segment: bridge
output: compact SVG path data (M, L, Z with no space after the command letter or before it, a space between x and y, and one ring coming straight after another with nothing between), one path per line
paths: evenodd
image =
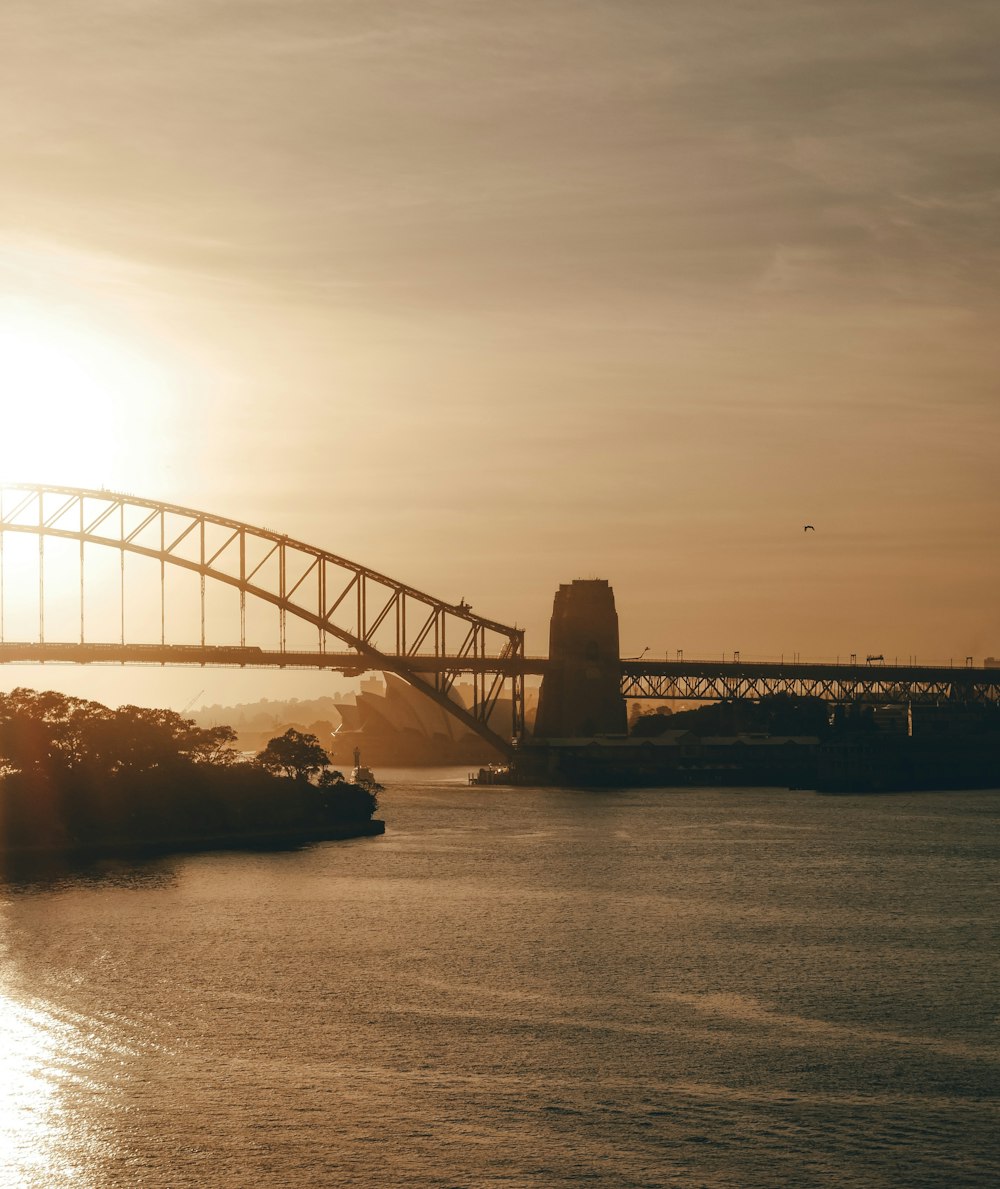
M1000 703L1000 669L946 666L924 666L877 663L770 662L656 661L626 660L622 662L621 694L626 698L694 701L740 699L754 700L780 693L821 698L832 703L869 702L883 704L932 703Z
M0 663L183 665L326 670L352 674L375 670L396 674L506 755L524 734L524 680L527 675L545 676L548 658L525 656L523 631L479 616L465 603L449 603L340 556L276 532L188 508L101 490L16 484L0 487ZM624 659L615 662L619 692L626 699L684 700L755 699L778 693L820 697L831 702L1000 702L1000 669L795 662ZM5 629L11 592L23 594L31 586L38 620L34 640L9 640ZM186 597L186 640L174 640L175 606ZM315 633L315 647L292 647L292 626ZM61 640L51 639L52 588L60 604ZM472 700L464 705L454 695L458 676L471 678ZM65 639L67 596L73 604L74 640ZM235 600L222 609L212 604L212 590L223 590ZM13 556L9 539L33 542L33 551ZM502 702L510 701L509 734L497 721ZM195 590L180 593L172 574L194 580ZM102 639L93 639L95 603L104 623ZM275 622L264 626L254 608L266 610ZM224 643L211 643L213 629L230 638ZM115 620L115 640L108 629L109 606Z
M807 662L774 662L694 660L621 660L620 694L627 700L683 701L754 700L777 694L819 698L834 703L870 702L882 704L1000 702L1000 670L971 667ZM354 676L376 667L355 652L264 649L258 646L157 644L15 642L0 642L0 664L109 664L327 670ZM509 680L519 676L544 676L550 662L543 656L490 657L415 655L406 660L413 674L427 676L449 672L500 675Z
M0 488L0 656L8 663L39 661L293 666L295 653L288 645L293 626L314 631L316 643L307 667L395 673L504 753L524 732L524 631L475 615L467 604L447 602L357 563L288 536L209 513L115 492L58 486L8 484ZM37 641L9 642L6 627L12 572L18 594L33 586L37 615ZM55 587L60 605L60 627L65 630L67 596L73 599L74 641L46 638ZM260 609L270 612L277 648L265 649L248 639L248 623L264 636ZM511 704L510 731L498 732L492 719L506 690ZM467 706L456 699L453 686L461 673L472 678L472 698ZM32 538L37 546L31 556L11 548L11 539ZM108 638L108 603L116 603L117 641ZM218 596L210 615L213 592L221 589L234 597L220 613ZM95 615L104 621L104 639L93 640ZM230 637L231 643L211 645L211 629ZM179 590L176 575L194 580L196 590ZM194 640L174 641L178 622Z

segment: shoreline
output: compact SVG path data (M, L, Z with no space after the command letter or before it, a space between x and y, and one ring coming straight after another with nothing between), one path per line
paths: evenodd
M385 833L385 820L373 819L305 830L299 829L274 832L256 831L159 839L109 839L99 843L43 845L0 849L0 863L27 861L33 859L53 859L73 861L85 861L101 859L159 857L174 854L206 853L214 851L265 851L294 849L324 841L343 841L357 838L381 836Z

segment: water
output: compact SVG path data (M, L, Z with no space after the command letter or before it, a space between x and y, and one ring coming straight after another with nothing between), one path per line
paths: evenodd
M577 1186L994 1186L1000 1178L995 1149L998 1086L996 881L1000 792L833 798L774 790L598 793L466 788L463 773L384 773L386 836L273 855L217 854L138 864L112 864L60 880L0 885L0 1183L4 1186Z

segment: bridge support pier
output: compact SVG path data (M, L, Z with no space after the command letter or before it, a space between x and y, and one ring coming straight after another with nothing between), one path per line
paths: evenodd
M621 668L618 619L612 589L606 580L577 580L561 585L555 596L550 626L549 662L541 687L534 733L536 739L575 738L627 734L626 703L620 692Z

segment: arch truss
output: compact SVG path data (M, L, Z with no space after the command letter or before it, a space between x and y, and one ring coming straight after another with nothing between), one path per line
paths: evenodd
M192 509L103 490L16 484L0 487L0 659L219 664L249 666L326 668L352 674L375 670L394 673L506 754L524 729L524 632L474 614L467 603L448 603L362 565L283 534ZM15 564L11 557L10 537L32 537L37 542L37 641L9 641L5 629L5 609L34 582L34 568L20 552ZM170 576L181 572L195 577L199 589L187 619L188 640L173 639ZM135 636L126 612L135 567L144 568L144 627ZM255 612L263 607L275 621L276 645L265 649L254 634ZM235 601L223 624L210 604L215 589L226 589ZM47 615L58 600L61 640L47 636ZM96 600L104 614L103 639L93 639L92 619ZM73 639L66 639L65 601L75 601ZM107 627L108 599L119 603L120 613L113 635ZM315 646L306 650L289 646L304 631L312 631ZM462 675L472 691L460 700L455 686ZM100 566L103 583L95 595L91 572ZM496 720L509 701L509 731ZM108 554L115 572L109 592Z

